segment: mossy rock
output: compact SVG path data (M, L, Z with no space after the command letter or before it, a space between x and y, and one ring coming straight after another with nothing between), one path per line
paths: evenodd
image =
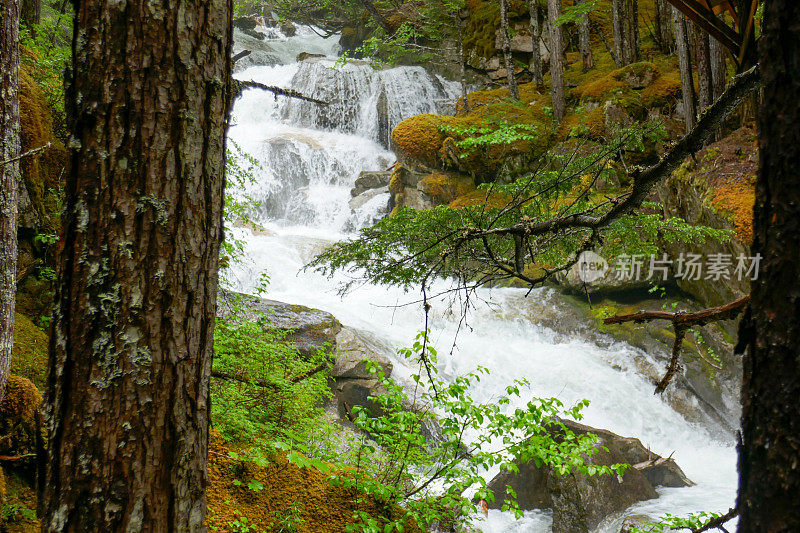
M455 209L469 207L478 207L485 206L488 208L501 209L507 206L512 199L508 194L493 192L483 189L477 189L469 193L459 197L449 204L449 207Z
M419 188L433 199L436 204L449 204L459 197L469 193L475 190L474 180L470 177L452 173L436 173L427 175L420 181Z
M43 399L41 394L37 387L28 379L13 374L8 377L5 395L0 403L0 425L9 424L13 425L18 423L31 421L41 405Z
M30 380L13 374L8 377L5 395L0 405L0 434L4 437L0 442L0 454L7 455L30 455L36 453L37 433L36 413L40 410L43 398L40 392Z
M24 315L16 314L14 325L14 338L12 354L11 372L16 375L30 380L35 386L41 389L45 388L48 369L48 338L46 334Z
M457 117L427 114L414 116L401 122L392 132L391 145L401 163L412 170L430 173L438 171L454 170L474 177L480 182L493 181L501 171L509 172L506 163L513 160L515 167L522 167L542 154L549 146L553 138L552 120L545 109L549 98L539 93L534 84L522 84L520 88L521 101L511 101L507 88L475 92L468 95L469 111L466 111L463 101L457 105ZM462 143L468 139L491 133L504 126L526 126L525 134L533 133L533 139L519 139L508 142L483 143L469 146Z
M299 518L294 529L297 533L328 532L345 532L347 525L352 523L354 511L363 511L373 516L391 516L398 518L401 511L377 503L371 497L352 489L328 483L328 475L312 467L300 468L286 459L286 454L274 454L268 466L259 466L247 461L231 459L229 452L235 451L216 430L212 430L210 434L208 471L209 485L207 493L208 505L207 525L212 529L227 531L230 523L244 516L255 531L273 531L273 523L284 517L293 506ZM264 487L257 492L249 489L246 484L253 480L260 482ZM419 533L420 529L416 524L406 522L404 530ZM346 471L337 473L346 476Z

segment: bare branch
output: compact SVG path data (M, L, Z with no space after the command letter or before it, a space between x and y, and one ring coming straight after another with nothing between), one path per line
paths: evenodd
M5 165L22 159L28 157L35 155L38 153L43 151L50 147L52 143L48 142L48 143L42 146L27 151L19 155L4 161L0 162L0 165Z
M234 94L238 97L242 93L244 89L251 88L259 89L271 92L277 96L284 96L314 103L320 105L326 106L330 103L311 97L305 95L297 91L290 89L286 89L274 86L269 86L253 81L246 81L234 80Z
M251 380L239 375L218 371L212 371L211 376L212 377L220 379L236 381L247 384L250 384L265 388L276 389L280 388L280 384L261 380ZM320 364L298 375L288 379L288 382L293 383L298 383L328 368L328 363L320 363Z
M718 307L710 308L691 313L681 311L677 312L655 311L640 311L636 313L625 315L616 315L605 319L603 324L618 324L628 322L640 323L655 320L666 320L671 321L675 336L672 353L665 375L658 383L654 393L659 394L665 391L678 369L679 357L686 331L692 327L705 325L710 322L735 318L748 304L750 300L750 295L746 295L738 299Z

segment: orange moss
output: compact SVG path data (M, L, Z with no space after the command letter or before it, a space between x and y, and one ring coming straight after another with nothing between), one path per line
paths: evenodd
M32 419L35 413L41 405L42 401L42 395L33 383L29 379L14 375L9 375L6 387L6 393L0 405L0 419L6 422L11 422L28 421Z
M449 207L454 209L468 207L474 207L485 206L489 208L501 209L507 206L512 199L509 195L503 193L491 192L484 189L477 189L472 192L459 197L449 204Z
M208 467L209 481L207 496L209 513L207 521L210 531L240 531L230 524L244 515L255 531L269 530L272 523L282 518L293 505L297 506L302 521L295 530L299 533L344 532L348 523L352 523L354 510L362 510L375 515L386 514L385 509L354 490L332 486L327 480L327 476L318 470L298 467L288 462L284 456L276 456L270 466L262 467L229 458L228 452L232 451L219 433L211 431ZM251 480L257 480L263 484L263 489L257 492L244 486ZM408 524L405 531L421 531L415 525ZM235 485L234 480L242 481L242 486ZM354 503L358 499L365 499L364 503Z
M417 163L433 169L439 166L439 152L443 138L439 130L439 126L447 117L430 114L424 114L411 117L399 123L393 130L391 136L391 144L400 161Z
M437 204L449 204L457 198L475 190L474 180L470 177L452 173L434 173L423 177L420 183L420 188L433 199Z
M712 191L711 203L714 208L726 211L731 215L736 234L741 241L747 244L752 243L753 235L753 211L755 200L754 184L744 180L724 185Z

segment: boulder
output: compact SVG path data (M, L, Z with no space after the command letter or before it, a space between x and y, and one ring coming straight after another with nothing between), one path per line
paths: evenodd
M325 58L324 54L313 53L305 52L300 52L296 57L296 62L301 62L307 59L314 58Z
M653 486L676 487L685 487L695 485L692 481L687 478L682 470L672 458L664 458L652 459L632 466L644 475Z
M387 376L391 375L393 368L391 361L383 354L391 348L382 345L375 339L364 332L351 327L343 327L336 336L337 350L335 362L330 371L330 375L334 380L373 379L375 375L367 372L366 360L377 362Z
M610 465L621 463L631 465L622 476L613 475L589 476L574 472L560 477L547 466L537 467L532 461L518 465L520 473L501 472L487 486L494 491L495 500L489 507L500 508L507 495L506 486L510 486L516 492L519 505L524 510L551 508L553 512L553 533L568 532L572 533L587 532L594 529L608 516L623 511L635 503L658 497L653 484L663 484L667 486L687 486L692 484L672 459L664 459L644 447L638 439L620 436L606 430L594 428L573 421L563 420L565 426L577 435L591 433L598 436L598 453L585 458L587 464Z
M217 316L221 318L235 316L237 320L247 320L255 318L261 313L267 314L269 321L268 328L289 331L286 340L294 344L302 356L309 357L322 350L332 353L336 345L336 336L342 327L336 318L328 312L299 305L290 304L229 291L219 291Z
M336 336L337 349L334 363L330 371L331 382L330 387L334 394L339 417L344 419L349 417L351 409L356 405L364 407L372 414L376 416L381 414L376 404L368 399L377 393L384 392L383 388L379 385L376 375L369 372L367 368L367 361L376 361L386 376L390 376L394 366L385 354L393 349L389 346L382 344L379 340L367 333L350 327L343 327Z
M388 186L378 188L369 190L351 199L348 204L352 211L356 211L377 196L384 194L385 195L389 194Z
M255 39L261 40L265 40L265 35L257 31L256 28L258 24L256 20L251 17L243 17L245 16L234 19L233 24L234 28Z
M290 37L294 36L296 34L297 30L296 26L290 21L286 20L280 24L280 30L285 36Z
M359 176L355 181L354 186L351 190L351 196L355 197L371 189L381 188L385 186L388 187L391 176L391 171L362 171Z

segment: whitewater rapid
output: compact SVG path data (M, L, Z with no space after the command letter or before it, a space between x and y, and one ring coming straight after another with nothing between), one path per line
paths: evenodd
M302 267L332 242L351 236L354 229L385 213L388 195L381 195L353 214L349 207L350 189L361 170L384 170L395 161L388 149L381 120L390 128L408 116L438 110L457 94L457 85L433 76L416 66L377 71L365 63L338 65L336 38L324 39L303 26L292 39L273 32L271 44L282 56L286 64L248 68L236 77L293 89L334 102L330 110L318 111L313 105L276 97L262 91L249 90L236 102L229 137L262 165L247 192L261 204L256 216L266 231L235 228L232 234L245 242L245 262L232 268L230 281L235 289L252 293L264 271L270 276L269 298L331 311L343 324L367 331L394 347L409 346L424 323L420 305L404 305L419 299L419 294L383 286L359 285L342 298L337 289L349 277L342 273L330 280ZM533 322L534 304L559 297L550 289L536 289L526 298L524 289L485 289L479 294L484 301L469 314L469 328L459 328L459 310L450 308L447 301L433 302L430 325L433 342L439 349L440 375L452 378L484 365L492 372L472 391L476 401L489 401L499 396L514 379L528 378L535 396L560 398L567 406L585 398L591 401L582 422L626 436L635 436L657 453L672 456L697 486L677 489L661 488L659 499L638 503L625 514L678 515L699 511L725 511L734 504L736 483L735 450L731 443L717 441L707 429L688 422L652 391L652 384L636 372L633 358L637 350L621 342L602 348L579 335L565 337ZM551 521L549 512L528 512L521 521L492 510L480 526L484 532L549 532ZM413 371L401 359L394 358L394 377L403 379ZM326 57L298 63L291 58L300 50L320 54ZM382 94L392 95L384 113L377 111ZM619 531L619 520L604 526L603 531Z

